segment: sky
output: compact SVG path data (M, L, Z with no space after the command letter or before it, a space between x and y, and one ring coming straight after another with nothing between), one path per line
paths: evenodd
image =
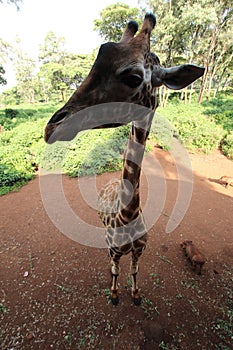
M16 47L16 39L20 38L20 47L23 52L28 54L32 58L38 58L38 53L39 45L43 43L46 35L49 31L53 31L56 35L65 37L66 45L67 49L73 53L91 53L95 48L100 46L103 41L93 29L94 25L94 19L98 19L102 9L111 4L119 2L125 3L132 7L138 7L138 0L70 0L69 0L24 0L18 12L15 5L0 4L0 37L14 47ZM7 86L1 89L0 93L3 89L12 87L15 83L14 71L12 66L4 66L7 71L5 76L8 82Z

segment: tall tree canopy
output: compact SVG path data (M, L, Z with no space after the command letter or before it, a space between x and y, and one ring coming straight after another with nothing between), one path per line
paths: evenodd
M7 82L4 76L5 72L4 65L6 64L8 57L10 51L11 53L11 46L6 42L0 38L0 85L5 85Z
M62 63L63 59L66 54L65 44L65 40L64 37L58 37L51 31L49 32L48 32L42 45L40 45L39 52L39 60L43 63L47 63L51 62L58 63Z
M203 92L207 89L207 96L213 84L218 85L227 76L232 60L232 53L233 45L232 41L233 23L233 5L232 0L168 0L150 0L146 1L144 0L139 3L145 4L152 8L157 17L157 24L154 36L154 50L158 52L164 64L168 66L173 64L182 63L186 61L204 65L206 69L203 79L199 97L199 101L202 101Z
M129 20L133 19L137 19L139 16L139 10L136 8L131 8L127 5L122 3L115 3L117 4L110 5L101 11L100 15L100 19L94 20L94 28L100 35L102 37L107 41L112 41L116 42L119 41L122 35L123 31Z
M6 54L10 46L9 44L5 42L0 38L0 85L4 85L8 83L7 82L4 76L5 72L5 70L3 67L3 63L7 62L6 61ZM22 2L22 0L0 0L0 4L6 3L9 4L15 4L18 10L19 10L19 6Z
M19 10L20 4L24 1L22 0L0 0L0 3L15 4L18 10Z

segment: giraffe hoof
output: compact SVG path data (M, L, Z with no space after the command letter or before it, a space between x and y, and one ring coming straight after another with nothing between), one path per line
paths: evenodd
M139 306L141 305L142 299L139 295L138 297L133 297L133 299L134 305Z
M117 296L112 298L111 297L111 301L114 306L118 305L119 303L119 297Z

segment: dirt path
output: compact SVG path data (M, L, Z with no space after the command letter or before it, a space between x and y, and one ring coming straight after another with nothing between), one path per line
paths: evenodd
M39 176L18 192L1 197L1 221L0 311L1 324L0 333L0 346L1 350L20 349L121 349L127 350L158 349L180 349L185 350L210 349L232 349L233 283L233 187L226 189L216 181L223 175L233 176L233 163L216 151L211 156L191 155L194 178L194 186L190 205L184 218L172 234L164 233L178 194L177 170L173 160L169 154L156 148L154 153L165 175L166 181L166 201L159 217L149 232L150 237L148 245L140 261L140 284L143 301L140 307L133 306L130 295L130 285L128 273L129 257L122 258L119 290L120 304L115 308L108 301L110 279L109 272L109 261L106 249L88 247L77 243L60 233L50 220L44 208L40 193ZM63 189L70 206L77 215L92 226L101 226L95 210L90 208L81 197L77 184L77 179L63 177ZM193 271L180 248L180 242L185 239L192 239L206 256L207 261L200 276ZM98 187L120 174L104 174L98 178ZM147 193L147 182L144 177L142 184L142 197L145 204ZM88 188L89 179L84 179L86 183ZM156 209L156 195L154 199Z

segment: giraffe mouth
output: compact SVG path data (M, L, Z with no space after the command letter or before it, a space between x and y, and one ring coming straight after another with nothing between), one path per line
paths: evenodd
M54 131L55 130L57 125L54 123L52 124L47 124L46 129L45 127L44 138L45 142L49 144L53 143L52 140L52 135Z
M63 135L62 126L67 119L72 116L72 112L66 109L67 110L58 110L51 118L45 128L44 137L45 142L49 144L51 144L57 141L57 140L62 141L67 141L71 140L74 136L75 135L69 136L72 138L67 139L68 136L66 132L64 139L62 135Z
M57 139L57 137L55 137L55 131L57 131L60 124L61 125L63 123L66 118L65 117L60 120L56 122L53 122L51 118L51 121L46 126L44 134L44 139L46 143L50 144L54 143ZM61 139L59 136L59 140ZM57 132L56 133L57 135Z

